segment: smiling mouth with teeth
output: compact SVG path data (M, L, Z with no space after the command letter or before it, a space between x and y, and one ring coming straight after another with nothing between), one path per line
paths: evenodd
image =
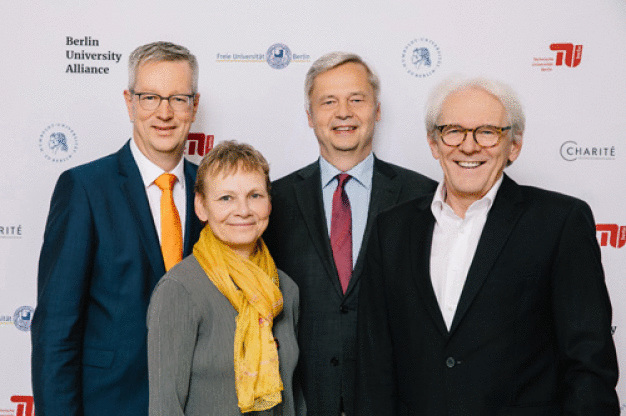
M356 129L356 127L354 126L342 126L338 127L334 127L333 130L338 131L351 131Z
M475 162L466 162L458 161L457 164L463 168L475 168L483 164L484 162L477 161Z

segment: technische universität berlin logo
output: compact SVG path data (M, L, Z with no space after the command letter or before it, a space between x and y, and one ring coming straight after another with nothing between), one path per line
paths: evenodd
M39 146L40 150L46 159L55 162L64 162L68 160L76 153L78 146L77 137L75 133L70 127L65 124L59 123L55 123L48 126L39 136Z
M15 312L13 316L13 322L16 328L22 331L26 332L30 331L31 323L34 310L31 306L20 306Z
M287 45L281 43L277 43L270 46L266 53L266 58L267 62L272 68L277 69L282 69L288 66L291 61L292 57L291 51Z
M402 53L402 64L409 74L419 78L427 77L433 74L441 64L442 59L440 49L436 43L429 39L425 38L421 38L413 40L406 45Z

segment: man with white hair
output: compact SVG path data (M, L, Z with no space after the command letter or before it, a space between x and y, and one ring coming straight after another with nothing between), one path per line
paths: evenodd
M502 171L520 155L525 118L519 101L509 87L497 81L477 79L444 81L432 94L425 121L431 152L442 168L444 179L434 194L405 203L379 216L371 234L359 299L357 415L412 415L444 416L546 415L619 415L619 404L615 390L618 374L615 348L611 334L611 307L605 284L592 214L588 204L572 197L532 187L518 185Z

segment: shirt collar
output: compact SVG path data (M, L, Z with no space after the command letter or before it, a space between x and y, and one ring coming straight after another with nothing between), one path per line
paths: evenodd
M500 177L483 198L480 199L471 204L466 213L466 217L472 215L478 211L484 211L486 214L490 209L503 180L503 173ZM446 194L445 181L441 181L438 185L431 205L431 210L438 223L445 206L446 211L453 212L452 208L448 204L444 202Z
M371 188L373 174L374 160L374 154L371 152L365 159L348 171L344 172L350 175L355 181L368 190ZM325 157L320 156L319 160L322 188L326 188L339 173L344 173L338 169L324 158Z
M162 174L166 172L147 158L140 150L133 139L130 139L130 147L132 155L139 169L142 180L146 188L153 184L156 179ZM169 173L174 174L177 178L179 184L185 189L184 170L184 157L182 157L178 164Z

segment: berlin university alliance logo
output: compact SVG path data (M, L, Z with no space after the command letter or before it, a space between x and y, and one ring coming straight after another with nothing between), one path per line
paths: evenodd
M439 46L431 40L426 38L420 38L413 40L406 45L402 52L402 64L408 73L413 76L420 78L428 77L434 73L440 67L442 60L442 56Z
M571 43L553 43L548 48L555 53L551 56L543 57L534 57L533 59L532 66L538 68L543 72L547 72L551 71L556 67L564 67L562 66L573 68L577 67L581 63L582 55L583 45L575 45Z
M34 312L34 308L30 306L21 306L15 310L15 312L11 315L0 315L0 327L13 324L18 330L25 332L29 332L30 330L32 318Z
M185 151L185 155L190 156L199 156L201 157L205 155L213 148L214 144L214 135L206 135L203 133L190 133L189 132Z
M75 154L78 148L77 135L70 127L62 123L54 123L45 128L39 137L39 148L45 158L50 161L58 163L67 161Z
M65 73L72 74L86 74L105 75L110 73L110 65L119 63L123 54L107 50L100 50L100 40L87 36L76 38L72 36L66 36L64 44L66 48L65 53L66 62Z
M582 146L574 141L565 141L560 148L560 154L563 159L569 162L580 160L615 160L617 152L615 145L609 146Z
M216 62L223 63L267 63L271 68L279 70L285 68L291 63L309 63L311 60L311 56L305 53L292 53L291 49L286 44L280 43L275 43L268 48L264 53L257 52L247 53L240 52L236 53L226 52L219 52L216 56Z

